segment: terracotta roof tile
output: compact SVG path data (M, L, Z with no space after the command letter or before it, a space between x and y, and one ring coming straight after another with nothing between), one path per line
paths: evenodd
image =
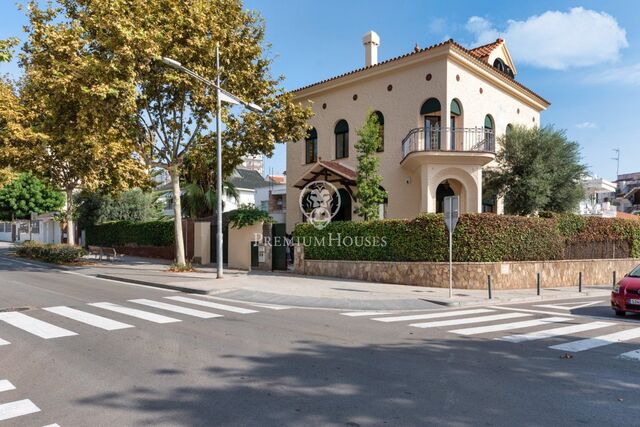
M356 180L358 174L354 170L335 161L326 161L320 160L318 163L326 168L335 172L347 179Z
M293 93L297 92L332 81L376 67L384 65L407 57L420 54L444 45L450 44L459 51L466 55L470 59L476 61L487 69L519 87L527 92L543 101L545 103L550 105L550 102L505 73L498 70L481 59L475 54L472 53L473 50L485 47L487 45L470 50L457 43L452 39L423 48L419 50L404 54L378 63L370 66L359 68L343 74L330 78L293 90ZM502 39L498 39L495 43Z
M477 58L482 60L486 62L489 55L499 46L503 43L503 39L499 38L495 41L469 50L469 53Z

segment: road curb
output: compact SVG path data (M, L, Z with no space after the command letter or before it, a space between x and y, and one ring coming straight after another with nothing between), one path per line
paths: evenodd
M516 297L512 298L500 298L479 300L459 301L450 301L434 299L423 299L424 301L444 306L445 307L458 307L478 305L494 305L510 303L546 301L553 301L583 298L605 297L609 296L610 291L599 290L599 291L584 292L569 296L562 296L552 295L547 297L543 295L539 296Z
M122 277L103 274L97 274L95 277L102 279L117 281L140 285L159 288L179 291L187 293L200 294L205 295L210 293L205 290L174 285L162 284L157 283L148 281L133 279L126 278Z

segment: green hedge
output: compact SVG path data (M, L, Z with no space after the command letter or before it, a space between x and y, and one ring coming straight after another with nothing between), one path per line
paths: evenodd
M460 218L454 234L453 259L460 262L489 262L563 259L568 245L584 242L629 242L631 249L630 256L640 257L640 221L587 217L575 215L547 215L543 217L527 217L489 214L463 214ZM442 214L423 214L412 220L387 220L364 222L332 222L324 230L318 230L309 224L301 224L296 227L294 236L305 245L305 259L395 261L424 261L439 262L448 260L448 236ZM380 244L374 245L374 239Z
M76 246L72 246L60 244L44 244L39 242L31 241L30 242L26 242L17 247L16 251L16 255L27 258L36 259L55 264L65 264L79 261L86 253L83 248Z
M123 246L127 245L150 246L156 246L160 247L173 245L175 240L174 235L174 225L173 221L157 221L143 222L117 221L96 225L88 228L86 232L88 245L103 246Z

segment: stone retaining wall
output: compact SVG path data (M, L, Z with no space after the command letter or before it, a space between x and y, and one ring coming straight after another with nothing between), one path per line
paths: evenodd
M516 289L536 287L536 274L541 273L541 287L561 287L577 286L579 273L582 272L583 286L611 284L614 270L618 279L640 263L640 259L603 259L477 263L453 263L453 284L456 289L487 289L487 276L491 275L493 289ZM448 263L420 262L392 262L325 260L305 260L303 247L296 244L294 268L296 272L307 275L336 277L386 283L435 287L448 287Z

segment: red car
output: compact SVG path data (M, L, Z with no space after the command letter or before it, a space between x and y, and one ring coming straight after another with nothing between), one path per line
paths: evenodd
M614 286L611 295L611 305L617 316L624 316L628 312L640 313L640 265L635 268L616 284Z

